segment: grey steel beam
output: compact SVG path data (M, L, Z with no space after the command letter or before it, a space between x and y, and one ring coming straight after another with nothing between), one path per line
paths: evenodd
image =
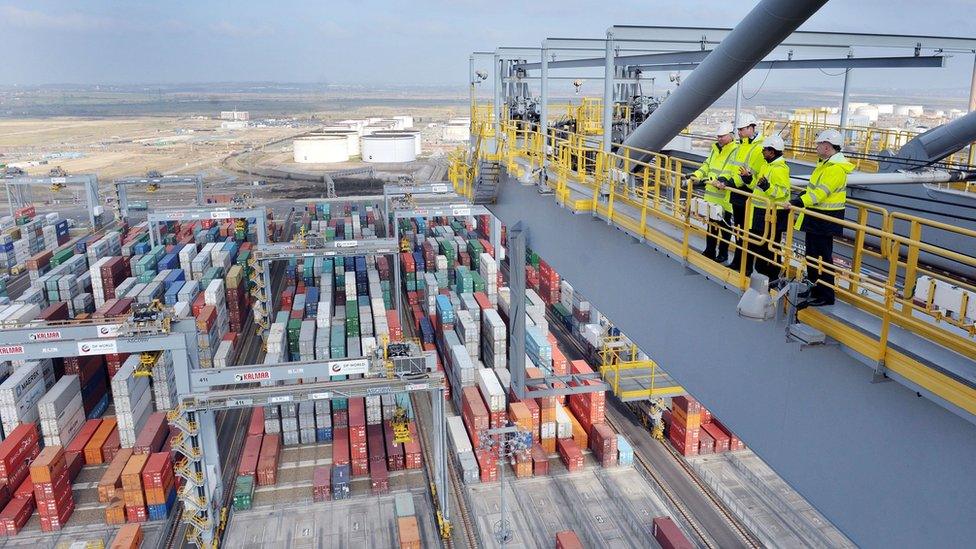
M611 149L614 99L614 82L615 76L614 53L614 37L612 31L607 31L605 46L604 71L604 80L602 112L603 124L602 149L604 153L609 153Z
M307 257L342 257L364 255L381 255L398 253L398 244L393 238L377 238L373 239L334 241L330 241L314 247L302 247L287 243L274 243L255 246L252 251L254 259L258 261L273 261Z
M526 287L525 272L526 235L521 221L515 223L508 232L509 260L509 267L510 309L508 329L509 346L508 351L508 362L511 375L511 388L516 397L520 399L525 398L526 393L525 334L525 291Z
M941 55L924 56L884 57L849 58L796 59L788 60L770 60L758 62L752 70L828 69L881 68L941 68L945 66L945 56ZM677 63L675 64L645 65L640 66L643 71L693 70L701 63Z
M379 378L351 379L336 381L319 381L297 385L286 385L267 387L238 387L227 389L217 389L180 395L181 403L185 409L193 411L206 410L211 411L297 402L373 396L398 393L427 392L442 385L444 378L443 373L431 372L422 379L412 380ZM289 363L275 365L279 368L287 367Z
M617 66L625 66L649 64L688 63L700 62L711 52L707 51L684 51L653 53L632 55L615 55L612 62ZM582 68L596 68L605 66L605 57L593 57L589 58L559 60L549 62L549 69ZM533 70L541 68L541 63L526 63L517 66L526 70ZM620 48L615 47L614 52L620 52Z
M976 48L976 38L923 35L835 32L808 31L793 31L782 42L782 46L805 47L833 47L847 49L853 47L873 47L914 48L919 45L922 49L972 51ZM616 25L611 27L621 40L645 40L650 39L680 43L697 44L719 44L734 30L730 28L712 27L644 26L628 25Z

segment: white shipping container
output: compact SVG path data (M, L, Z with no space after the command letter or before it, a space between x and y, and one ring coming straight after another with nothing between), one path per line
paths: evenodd
M459 454L465 452L472 452L473 450L467 431L464 425L463 420L460 416L452 416L446 418L447 424L447 428L454 452Z
M477 383L482 395L488 406L490 412L499 412L506 410L506 403L505 392L502 387L493 370L488 368L481 368L477 370Z

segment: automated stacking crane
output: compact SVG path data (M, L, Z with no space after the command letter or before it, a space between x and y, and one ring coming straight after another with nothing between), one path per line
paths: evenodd
M80 186L84 189L90 225L94 230L96 226L95 208L100 205L97 175L89 174L69 175L59 168L55 168L50 175L43 177L36 177L17 175L10 177L0 176L0 180L6 187L7 198L10 209L10 215L14 215L14 210L32 202L31 188L38 186L44 186L56 192L69 186Z
M115 194L116 215L119 220L128 220L129 209L127 188L131 186L145 186L147 192L153 193L165 187L191 186L195 188L196 206L204 206L203 179L202 175L183 176L179 175L163 175L156 171L149 171L145 177L136 176L119 178L112 181Z
M379 349L376 355L330 360L235 366L224 368L200 368L196 324L193 318L173 318L165 308L153 321L132 316L97 320L38 322L6 327L0 333L0 352L8 359L23 360L123 353L171 353L176 381L178 408L169 413L170 421L180 430L173 447L182 457L176 465L176 472L186 481L178 496L183 504L183 519L187 524L189 541L202 548L216 548L223 489L214 413L220 410L268 405L284 402L310 402L323 399L352 398L401 392L430 392L436 428L433 437L435 449L434 480L442 512L449 521L446 480L446 436L443 403L443 375L437 372L434 356L413 346L399 356L387 356ZM351 367L365 373L363 380L331 381L331 372ZM299 379L315 381L299 385L275 385Z

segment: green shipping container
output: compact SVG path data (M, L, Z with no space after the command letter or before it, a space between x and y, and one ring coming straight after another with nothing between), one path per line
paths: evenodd
M241 475L236 478L233 496L233 509L239 511L251 509L255 486L254 477L250 475Z

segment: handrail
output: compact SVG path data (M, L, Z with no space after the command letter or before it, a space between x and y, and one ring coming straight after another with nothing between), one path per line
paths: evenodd
M931 298L925 303L915 299L916 278L923 275L976 292L975 286L928 267L920 259L926 254L956 263L962 268L976 270L976 257L927 242L922 236L938 229L972 241L974 245L961 249L976 249L976 232L903 213L890 213L877 205L851 200L847 203L854 220L837 220L814 210L802 210L805 216L831 220L842 227L850 238L844 241L852 256L839 264L820 264L806 257L796 246L794 222L801 209L791 208L783 242L772 242L769 224L762 236L738 231L744 253L756 255L758 245L775 251L777 264L793 276L813 267L835 274L834 290L839 298L882 319L882 335L876 360L883 360L888 351L887 336L892 323L971 358L976 358L976 324L961 314L949 314L934 307ZM691 201L700 195L689 182L682 182L680 176L697 163L649 151L620 146L612 153L603 153L598 144L576 134L550 133L546 149L537 129L509 122L502 127L501 146L507 159L521 158L538 166L544 150L551 173L556 174L547 181L558 202L578 212L587 212L607 219L636 235L661 245L683 260L710 271L729 285L744 289L750 281L743 265L737 272L709 261L690 246L691 235L704 236L707 224L691 209ZM910 227L907 235L894 232L896 223ZM674 231L666 234L658 224L662 222ZM730 191L746 195L748 204L752 196L734 188Z
M854 152L849 158L858 170L868 172L877 172L880 166L876 156L885 151L895 151L919 135L920 132L904 129L849 125L842 130L841 126L827 123L814 116L814 120L777 120L773 119L764 121L762 132L765 136L776 132L782 136L787 145L785 153L789 158L812 161L816 160L816 135L827 128L842 131L845 137L845 149ZM942 161L946 166L960 168L973 166L976 159L976 148L972 144Z

